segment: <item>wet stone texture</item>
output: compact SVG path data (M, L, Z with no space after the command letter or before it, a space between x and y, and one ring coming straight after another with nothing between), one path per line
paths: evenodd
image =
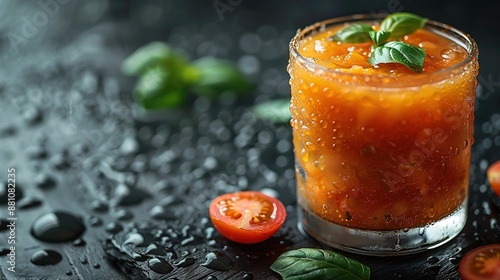
M286 70L287 44L297 28L290 24L249 24L255 16L250 8L240 5L237 12L224 14L226 20L222 22L209 2L201 10L207 9L213 16L199 26L181 20L190 16L190 1L153 1L140 5L133 1L69 1L58 6L60 12L53 16L24 43L14 47L7 41L0 41L2 68L11 70L0 74L0 221L0 238L5 241L8 235L5 184L7 167L15 167L18 204L16 235L19 241L16 245L16 273L8 272L4 264L10 249L0 244L1 279L24 279L32 277L53 279L280 279L268 268L280 254L290 249L322 246L299 233L296 226L295 187L290 125L286 124L271 124L256 119L249 111L249 106L271 99L290 96ZM238 98L225 94L213 100L202 97L192 97L188 106L166 112L146 113L136 106L131 93L135 80L121 75L118 68L122 59L138 47L153 40L160 40L182 49L192 58L208 55L231 59L257 85L252 95ZM485 171L489 163L499 158L500 114L484 113L476 118L476 140L473 149L469 219L465 230L454 240L438 249L413 256L381 259L344 254L370 266L373 279L457 279L457 265L463 255L473 247L500 241L500 201L495 200L485 180ZM275 195L287 206L288 220L276 235L261 244L243 245L228 241L215 231L208 217L208 206L212 198L224 193L251 189ZM1 21L0 34L10 31L22 34L21 16L31 16L41 9L35 4L20 4L8 1L0 12L20 15L11 20ZM483 86L479 91L478 109L488 111L492 97ZM175 12L177 17L165 16Z

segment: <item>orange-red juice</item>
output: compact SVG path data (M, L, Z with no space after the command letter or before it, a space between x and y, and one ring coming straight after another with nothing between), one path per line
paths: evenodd
M291 55L288 70L291 77L291 102L293 141L297 165L297 188L299 204L324 220L351 228L374 230L389 230L422 227L446 216L455 211L467 199L471 150L473 139L473 115L478 64L475 44L468 50L442 32L436 32L425 28L405 37L401 40L426 50L423 73L415 73L403 65L391 63L374 66L368 63L371 43L353 44L332 42L327 39L344 25L338 26L321 27L301 38L296 37L291 44ZM376 30L378 22L369 22Z

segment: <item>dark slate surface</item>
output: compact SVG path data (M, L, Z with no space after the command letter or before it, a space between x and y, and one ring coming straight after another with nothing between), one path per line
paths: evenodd
M440 9L424 9L425 5L408 1L389 1L381 5L363 0L363 8L338 1L299 5L286 2L232 1L233 6L219 15L211 2L201 4L194 1L95 1L40 1L47 4L0 0L0 169L0 179L5 182L8 168L15 167L17 184L16 273L7 272L7 231L2 224L0 235L1 268L0 279L211 279L279 279L268 268L280 253L294 248L323 246L299 233L296 227L293 160L289 125L275 125L256 120L248 111L249 106L269 99L289 96L288 76L285 71L287 60L287 43L297 28L321 19L358 12L394 11L400 8L450 23L471 33L480 46L480 72L471 178L469 218L465 229L458 237L440 248L414 256L379 258L344 254L370 266L373 279L458 279L457 264L466 252L480 245L500 242L499 203L487 185L485 171L489 163L500 158L499 72L497 67L499 39L493 31L499 28L491 11L479 3L472 8L456 2L433 3ZM130 94L134 79L122 76L118 70L121 60L136 48L152 40L160 40L183 49L191 59L210 54L235 61L257 86L253 95L238 99L226 96L215 100L193 97L191 106L157 114L145 114L135 106ZM283 228L270 240L252 246L236 244L221 237L213 228L208 218L207 210L210 200L219 194L238 190L263 188L278 195L287 207L288 218ZM54 211L63 211L80 218L86 229L75 241L45 242L33 237L30 230L37 217ZM39 250L53 250L63 257L56 265L41 266L31 263L32 255L40 256ZM1 204L0 219L8 218L6 205Z

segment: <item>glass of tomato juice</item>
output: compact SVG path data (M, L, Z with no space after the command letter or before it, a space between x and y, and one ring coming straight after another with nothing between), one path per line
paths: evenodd
M383 16L357 15L328 20L300 29L290 43L290 56L288 71L290 75L293 140L296 168L299 229L321 242L342 250L369 255L396 255L413 253L437 247L455 237L464 227L467 217L467 207L475 97L478 70L477 45L470 36L448 25L428 20L423 28L401 39L405 42L426 49L423 72L416 73L401 64L387 63L374 66L367 62L372 43L352 44L328 41L339 29L355 22L362 22L377 27Z

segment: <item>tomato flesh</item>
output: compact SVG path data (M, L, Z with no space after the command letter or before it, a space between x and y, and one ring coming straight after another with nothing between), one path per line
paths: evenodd
M267 239L277 232L284 222L286 217L286 210L282 203L277 199L255 191L244 191L235 193L225 194L216 198L211 202L209 212L211 220L214 226L222 235L228 239L239 243L248 244L258 243Z
M477 248L471 251L464 256L461 261L459 267L459 272L463 279L464 280L496 280L500 279L500 244L492 244Z
M498 196L500 196L500 161L497 161L494 163L488 168L487 173L488 180L491 187Z

